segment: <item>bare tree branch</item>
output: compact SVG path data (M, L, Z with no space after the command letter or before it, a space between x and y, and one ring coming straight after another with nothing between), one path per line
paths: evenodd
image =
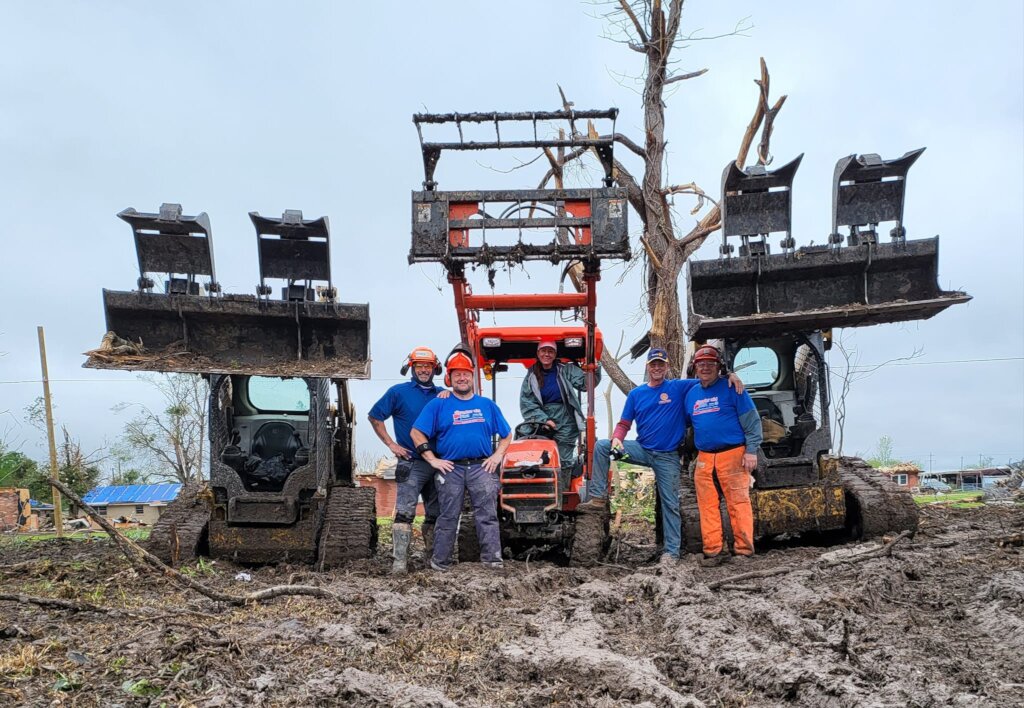
M619 0L619 4L623 12L629 17L638 36L644 44L650 42L643 26L640 22L627 0ZM641 52L646 50L642 47L635 49Z
M665 84L666 85L695 78L706 74L709 70L706 68L700 70L670 77L666 79Z

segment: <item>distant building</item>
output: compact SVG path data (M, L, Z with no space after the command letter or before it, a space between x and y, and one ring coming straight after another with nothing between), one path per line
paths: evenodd
M1002 467L968 469L943 472L929 473L929 475L942 481L956 489L969 490L978 490L992 486L998 482L1009 478L1011 471L1007 465Z
M378 517L391 517L394 511L397 489L397 485L395 477L397 461L393 456L381 460L373 471L361 473L357 473L356 480L359 486L366 487L373 487L376 491L376 513ZM425 513L421 498L416 510L416 515L422 517Z
M155 523L164 507L176 498L182 485L177 483L116 486L102 486L92 489L83 497L83 501L92 507L101 515L112 521L120 519L133 520L149 525ZM84 516L84 512L78 510L77 516Z
M919 479L922 473L919 467L913 463L900 463L887 467L880 468L879 472L887 475L893 483L902 488L911 489L919 486Z

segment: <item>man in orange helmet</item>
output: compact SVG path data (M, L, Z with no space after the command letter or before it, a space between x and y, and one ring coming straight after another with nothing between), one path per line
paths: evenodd
M446 382L452 386L452 396L445 398L437 398L426 405L412 426L411 435L417 450L438 475L440 515L437 523L431 568L443 572L449 569L465 492L468 490L475 517L476 529L481 552L480 562L486 567L499 568L503 567L497 510L498 478L501 462L512 438L511 429L497 405L491 400L473 393L474 365L467 351L457 348L446 360ZM500 438L496 449L492 445L492 438L495 434Z
M721 354L715 346L703 345L694 354L693 367L700 384L691 388L684 398L684 413L687 424L693 427L695 444L699 452L694 473L694 482L699 510L704 557L702 565L713 566L730 560L724 550L718 491L715 485L716 475L725 500L734 539L734 552L739 559L753 555L753 517L749 491L752 484L751 474L757 467L757 452L762 440L761 422L755 406L748 392L737 393L722 377L725 367Z
M433 378L441 372L439 360L430 348L420 346L412 350L401 369L402 376L412 371L411 380L390 387L371 409L368 416L371 427L380 439L397 458L395 477L397 486L393 528L393 573L404 574L408 569L408 557L412 534L412 527L419 498L423 497L425 517L422 529L427 558L431 556L435 525L439 512L433 469L416 451L410 432L413 423L424 407L444 389L434 385ZM384 421L393 418L395 440L388 434Z

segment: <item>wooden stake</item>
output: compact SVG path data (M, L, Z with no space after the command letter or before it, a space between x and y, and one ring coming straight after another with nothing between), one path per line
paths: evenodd
M38 326L37 329L39 345L45 408L50 460L51 479L59 479L59 474L52 410L51 398L49 386L44 331L43 326ZM57 538L64 538L61 500L61 494L56 486L51 485L54 510L54 522Z

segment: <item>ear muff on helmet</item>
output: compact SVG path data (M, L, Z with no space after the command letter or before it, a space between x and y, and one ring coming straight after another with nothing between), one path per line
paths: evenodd
M445 361L445 373L444 382L446 386L451 386L451 372L458 369L467 370L471 372L475 370L471 352L465 345L459 344L449 354Z
M433 364L433 375L436 376L442 374L442 369L441 364L437 357L432 350L426 347L417 347L411 351L402 367L400 371L401 375L405 376L416 363L428 363Z

